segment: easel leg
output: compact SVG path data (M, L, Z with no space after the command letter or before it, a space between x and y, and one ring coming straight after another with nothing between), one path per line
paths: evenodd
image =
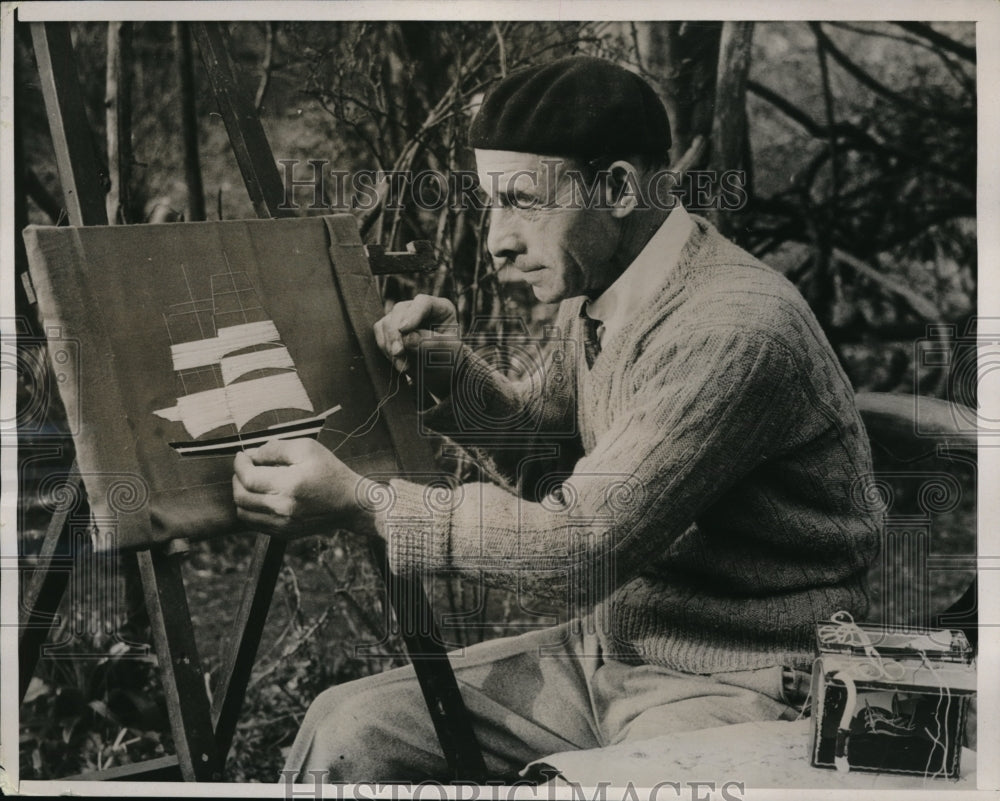
M279 573L282 567L286 546L283 540L258 534L247 580L246 588L236 618L233 638L225 650L227 658L214 698L212 717L214 723L217 752L220 760L224 760L230 749Z
M22 602L21 628L18 648L19 664L19 698L23 698L37 665L43 646L49 635L56 613L68 586L71 568L66 565L71 556L70 549L72 522L74 517L87 519L89 514L78 469L74 461L64 491L67 498L79 498L83 509L73 508L73 504L67 503L50 518L37 564Z
M222 781L222 767L217 751L204 679L199 660L181 572L180 558L159 548L139 550L138 557L155 646L172 729L183 778L188 781Z
M388 601L395 615L400 635L413 666L442 751L455 780L479 782L488 778L485 761L469 714L464 703L427 595L419 579L414 577L406 578L393 574L389 568L386 546L381 540L371 540L370 547L374 563L386 584Z

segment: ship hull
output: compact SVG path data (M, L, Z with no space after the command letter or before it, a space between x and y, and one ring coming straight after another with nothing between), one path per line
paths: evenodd
M169 445L180 455L185 457L231 455L247 449L258 447L271 440L286 440L302 438L316 438L322 429L329 414L340 409L336 407L332 411L320 416L275 425L265 429L210 439L170 442Z

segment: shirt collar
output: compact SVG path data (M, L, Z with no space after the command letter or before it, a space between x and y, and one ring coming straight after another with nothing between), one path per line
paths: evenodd
M671 212L640 253L619 277L596 299L584 305L586 315L603 322L599 335L602 342L609 335L623 327L634 314L636 309L642 306L675 268L682 250L691 233L693 221L682 205L678 204Z

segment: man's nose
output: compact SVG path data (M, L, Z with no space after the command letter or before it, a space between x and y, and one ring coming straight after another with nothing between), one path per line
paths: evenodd
M495 267L501 267L514 262L518 255L524 252L523 242L517 230L514 216L509 209L495 207L491 212L490 224L487 239L487 247L493 259Z

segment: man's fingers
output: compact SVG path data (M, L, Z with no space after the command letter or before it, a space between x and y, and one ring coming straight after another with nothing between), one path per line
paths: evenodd
M244 451L254 465L287 465L293 463L289 451L288 442L281 440L270 440L259 447Z
M233 494L234 501L238 509L243 509L264 512L268 512L271 508L267 502L268 495L250 490L238 475L234 475L232 480Z
M302 459L307 448L306 440L288 440L272 439L257 448L244 451L254 465L269 465L273 466L294 464Z
M255 465L247 452L240 452L234 461L234 476L248 491L261 494L276 494L283 485L282 479L286 472L287 466Z
M410 369L410 363L409 354L417 352L421 344L429 332L423 331L408 333L401 339L400 346L392 356L392 362L395 369L399 372L408 372Z
M273 517L267 514L249 510L239 507L237 509L237 517L248 529L253 531L271 534L278 532L279 527Z
M401 314L398 325L398 329L401 334L409 333L422 326L426 318L430 316L432 309L433 297L425 294L418 294L412 301L408 303L403 314Z
M449 299L434 296L430 296L429 311L423 327L432 328L436 325L443 324L457 324L457 313L454 305Z
M392 315L390 314L376 322L373 329L377 345L387 357L391 359L403 351L403 347L397 324L391 319Z
M273 489L267 485L264 477L253 463L246 452L238 452L234 460L234 482L238 481L242 486L256 492L264 493Z
M426 294L419 294L409 303L400 319L398 327L401 333L405 334L422 328L430 329L436 324L455 322L455 312L453 304L446 299Z
M389 313L374 324L373 329L376 342L385 355L392 360L397 370L404 371L410 369L406 354L417 350L423 340L432 335L433 327L440 323L454 323L456 319L453 305L445 299L420 293L413 300L397 303Z
M235 474L232 481L234 501L238 508L282 517L289 517L291 502L286 496L280 494L255 491L248 486Z

